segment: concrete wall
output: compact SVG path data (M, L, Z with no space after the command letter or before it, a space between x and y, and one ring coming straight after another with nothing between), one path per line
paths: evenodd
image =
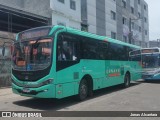
M96 33L99 35L105 36L106 34L106 24L105 9L105 0L96 0L96 26L97 30L96 28Z
M141 0L140 5L138 4L138 0L125 0L126 2L126 8L124 8L123 9L121 0L116 0L117 8L117 39L124 41L123 40L123 35L126 35L127 39L129 39L129 20L131 17L131 22L134 22L134 28L131 29L132 33L132 39L133 37L132 43L136 43L134 44L144 47L148 47L149 39L149 31L148 14L148 6L144 0ZM127 25L123 25L122 20L123 17L127 18ZM134 13L135 14L131 13L131 7L135 8L134 9ZM144 20L144 16L145 17L147 18L147 22L145 24ZM145 11L144 8L144 4L145 4L147 8ZM138 18L138 13L140 13L140 18ZM145 30L147 30L147 35L145 35ZM141 27L141 32L139 31L139 27ZM126 33L127 33L128 30L128 36ZM125 33L123 32L127 32Z
M146 2L144 2L144 6L145 5L147 9L145 10L144 11L144 17L148 18L147 19L147 22L144 22L144 27L146 31L147 29L147 35L145 35L145 41L147 44L148 47L149 45L149 23L148 10L148 6ZM144 8L144 7L143 6L143 8ZM144 19L143 18L143 20L144 20ZM146 45L145 44L145 46L146 46Z
M42 16L51 18L51 13L50 4L50 0L24 0L24 10L27 11L31 12L32 13L37 14Z
M122 40L123 31L122 28L123 30L123 26L122 22L123 16L127 17L125 16L127 15L123 15L122 17L122 11L123 13L121 5L122 4L120 0L117 0L116 3L117 4L116 7L117 21L117 27L116 25L117 29L117 33L116 31L117 34L117 38L118 40Z
M32 13L42 16L47 17L51 17L50 1L51 0L0 0L0 5L3 5L13 8L20 10L21 10Z
M80 0L75 0L76 4L76 10L71 9L70 6L70 0L65 0L65 3L62 3L56 0L50 0L50 7L52 10L52 24L54 25L58 25L56 24L60 23L64 24L66 26L73 27L71 28L81 29L81 6L80 2L81 4Z
M81 0L81 19L83 24L87 25L87 21L88 17L87 12L88 11L87 8L87 0Z
M6 32L4 32L0 31L0 83L0 87L4 87L12 85L11 84L11 76L10 78L11 74L11 57L10 46L12 42L11 40L6 39L2 39L1 37L6 38L10 38L14 39L15 38L15 34L10 33ZM8 42L5 44L5 53L3 57L2 53L2 47L3 49L4 42Z
M87 15L87 22L89 26L88 27L88 31L92 33L94 33L100 35L106 36L106 35L110 37L111 37L111 31L116 33L117 32L116 19L115 21L111 19L111 10L115 12L116 14L116 2L112 0L87 0L87 11L86 9Z
M0 4L8 6L14 8L19 8L17 9L21 8L24 8L24 0L0 0Z
M123 8L122 4L122 0L82 0L83 1L82 4L83 4L87 1L87 8L85 5L85 8L86 10L82 12L82 19L86 19L86 21L88 24L88 31L99 35L105 35L111 37L111 32L117 33L116 34L116 38L119 40L124 41L128 41L129 43L129 32L130 34L129 27L129 20L131 17L131 22L134 22L134 28L132 29L131 30L133 34L132 35L132 43L145 47L149 46L148 45L149 35L148 15L148 6L144 0L141 0L140 6L138 3L138 0L123 0L126 1L126 8ZM111 11L115 12L116 14L116 20L112 20L111 17ZM124 26L122 20L124 16L126 19L126 23ZM145 17L147 18L147 22L145 23L144 24L144 20L141 19ZM131 7L135 8L134 9L134 13L131 13ZM146 5L147 9L145 12L144 8L144 4ZM141 18L138 18L138 13L142 14L141 15ZM148 34L146 35L144 34L145 30L147 30ZM139 32L139 27L141 27L141 32ZM128 40L124 40L124 35L127 39ZM87 16L86 18L86 14L87 12Z
M98 0L87 0L87 19L88 17L87 21L89 26L88 27L88 31L92 33L96 34L97 30L95 29L97 29L96 14L96 1Z
M149 41L149 45L150 49L152 47L159 47L160 49L160 41L159 40L155 40L153 41Z
M116 2L113 0L106 0L105 7L105 14L106 20L105 18L106 22L105 20L106 24L105 22L106 26L106 35L110 37L111 37L111 31L117 33L117 22L120 20L118 19L117 18L120 18L118 17L117 16L118 15L116 10L117 10L116 6ZM116 20L112 20L111 17L111 11L113 11L117 14L116 15Z

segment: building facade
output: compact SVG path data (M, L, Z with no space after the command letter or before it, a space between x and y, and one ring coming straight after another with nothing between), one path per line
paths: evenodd
M130 43L144 47L149 47L149 30L148 7L147 3L143 0L81 0L82 23L83 29L95 34L107 36L126 42Z
M50 0L50 7L52 11L52 25L58 25L56 24L70 27L77 29L81 29L81 2L80 0Z
M160 39L156 39L158 40L149 41L149 46L150 48L155 47L159 47L160 49Z
M15 39L15 33L28 29L35 27L47 25L51 24L51 10L49 6L50 6L50 0L0 0L0 67L1 65L0 72L0 88L3 87L9 86L11 83L10 73L11 71L11 48L10 46L13 41L11 40L14 39ZM5 53L6 54L2 55L2 49L4 45L5 47Z
M29 0L0 0L0 31L3 31L16 33L30 28L35 27L42 26L50 24L51 18L51 11L49 5L50 7L50 0Z
M0 27L1 25L0 31L5 31L12 32L16 33L20 31L35 27L47 25L58 25L56 24L67 26L74 28L84 30L93 33L110 37L126 42L138 45L144 47L149 47L149 30L148 7L147 3L143 0L44 0L0 0Z

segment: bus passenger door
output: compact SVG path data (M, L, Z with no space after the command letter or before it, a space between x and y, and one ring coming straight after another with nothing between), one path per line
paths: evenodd
M56 66L57 76L57 85L59 85L63 88L61 88L61 93L63 97L71 96L72 95L76 94L75 89L75 85L78 85L80 67L79 64L80 61L79 56L79 41L74 35L67 33L62 33L58 36L62 36L58 39L57 46L57 62ZM57 93L58 91L55 93L58 95Z

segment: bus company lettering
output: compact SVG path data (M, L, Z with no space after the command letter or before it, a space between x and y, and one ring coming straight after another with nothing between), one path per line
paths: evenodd
M106 71L106 75L107 73L109 77L121 76L120 75L120 69L110 69Z

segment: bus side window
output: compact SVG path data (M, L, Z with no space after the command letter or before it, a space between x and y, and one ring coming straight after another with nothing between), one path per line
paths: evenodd
M68 33L61 33L58 35L57 46L57 50L56 54L57 58L56 57L57 61L56 71L57 69L57 71L62 70L78 63L80 58L78 57L80 57L79 54L80 54L79 51L79 37L75 35Z
M109 52L108 47L108 43L104 42L99 42L99 43L98 47L99 45L98 50L99 56L101 60L108 60L109 58L108 54Z
M82 42L82 58L85 59L96 59L96 55L95 52L96 48L97 48L95 43L94 40L90 39L92 38L83 37Z
M58 41L57 50L57 56L59 61L77 61L78 59L78 44L77 46L78 42L74 39L76 39L75 37L71 35L72 36L67 35L63 35L63 39L61 39Z

